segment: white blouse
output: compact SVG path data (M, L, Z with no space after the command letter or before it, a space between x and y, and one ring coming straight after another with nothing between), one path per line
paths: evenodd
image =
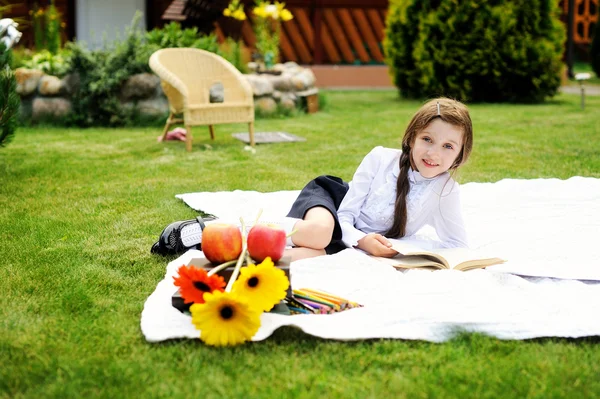
M376 233L385 234L391 227L393 222L397 180L399 173L399 161L401 150L378 146L365 156L349 184L349 190L338 208L338 216L343 234L342 241L349 247L356 246L358 241L368 233ZM407 199L407 220L405 237L413 236L425 225L433 226L441 242L440 247L467 247L467 237L462 216L459 185L447 172L432 178L425 178L418 172L411 169L408 173L410 188Z

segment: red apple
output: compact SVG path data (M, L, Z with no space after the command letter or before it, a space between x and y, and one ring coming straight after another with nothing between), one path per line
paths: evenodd
M236 259L240 256L242 249L242 237L239 229L236 225L221 223L214 223L206 225L202 233L202 239L201 248L206 258L214 264L219 264Z
M285 231L277 225L269 224L257 224L249 231L247 239L247 248L250 255L256 262L261 262L267 257L271 257L273 262L277 262L283 255L287 240Z

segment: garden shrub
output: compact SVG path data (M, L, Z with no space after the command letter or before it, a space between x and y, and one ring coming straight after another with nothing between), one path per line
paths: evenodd
M387 20L384 45L387 63L390 67L394 82L403 96L410 98L428 98L443 95L467 101L510 102L539 102L556 93L560 85L561 61L565 36L565 28L559 20L557 2L553 0L391 0Z
M600 18L596 23L591 46L590 49L590 55L592 68L596 75L596 76L600 78Z
M20 103L20 98L16 92L16 79L14 74L10 67L11 63L11 51L6 49L6 46L0 42L0 147L4 146L13 138L16 127Z
M131 124L135 116L136 110L124 107L119 98L120 90L124 82L131 76L138 73L149 72L148 60L153 48L145 45L142 40L142 34L134 28L135 24L127 32L127 38L122 42L116 41L111 49L105 49L90 51L79 43L69 43L67 46L71 53L69 60L69 73L77 77L77 85L72 97L73 111L67 119L67 123L82 126L98 125L103 126L121 126Z
M21 61L20 67L24 67L30 69L40 70L47 74L55 76L62 77L66 74L69 69L67 61L69 57L68 53L63 51L56 54L51 53L49 50L43 50L34 54L30 59Z
M215 53L219 53L219 46L215 34L207 35L199 35L197 27L182 29L180 24L176 22L172 22L161 28L157 28L147 32L145 37L148 44L152 46L156 46L156 49L178 47L176 48L187 47L201 49Z

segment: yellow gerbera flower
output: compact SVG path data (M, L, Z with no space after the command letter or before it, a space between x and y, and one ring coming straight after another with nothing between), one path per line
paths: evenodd
M267 257L261 264L257 265L252 264L246 267L241 268L240 272L240 276L233 285L232 291L247 299L251 306L262 311L269 311L278 303L286 297L286 291L289 286L289 281L284 272L280 269L275 267L270 257Z
M192 322L201 332L200 339L209 345L218 346L223 346L240 344L251 339L258 330L260 326L260 316L261 312L250 307L245 300L230 292L226 292L214 291L216 292L204 294L205 304L195 304L190 307L190 311L192 316Z

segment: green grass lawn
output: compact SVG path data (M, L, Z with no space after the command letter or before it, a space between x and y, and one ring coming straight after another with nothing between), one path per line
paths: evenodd
M597 338L571 340L550 338L525 341L504 341L480 335L463 335L443 344L394 340L340 342L317 339L290 328L279 330L266 341L225 349L206 347L198 339L147 344L140 331L140 316L144 302L164 275L168 259L151 256L148 250L166 224L195 216L195 212L174 197L178 193L237 189L265 191L299 189L310 179L325 172L349 180L363 156L375 145L397 147L409 119L420 103L398 99L394 91L327 93L327 110L290 119L259 119L256 131L286 131L306 138L307 142L258 146L254 155L229 134L245 130L243 125L217 127L217 140L210 142L207 128L195 128L194 152L187 153L183 142L156 143L161 128L106 129L20 128L11 144L0 151L0 398L75 397L135 398L314 397L366 397L591 398L600 396L600 348ZM505 178L568 178L576 175L600 178L600 97L588 96L585 111L581 111L577 95L562 95L543 105L471 105L476 142L470 162L460 171L459 182L493 182Z

